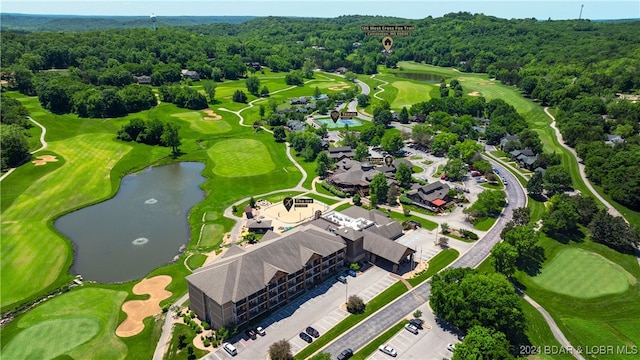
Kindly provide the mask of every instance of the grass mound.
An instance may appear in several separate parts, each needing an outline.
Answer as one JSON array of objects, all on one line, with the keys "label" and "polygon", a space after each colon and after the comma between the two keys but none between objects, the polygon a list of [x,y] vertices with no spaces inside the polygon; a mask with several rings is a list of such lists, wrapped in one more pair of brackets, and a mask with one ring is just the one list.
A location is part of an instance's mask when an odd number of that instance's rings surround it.
[{"label": "grass mound", "polygon": [[234,139],[232,140],[224,140],[216,143],[213,147],[208,150],[208,154],[215,164],[213,171],[216,175],[228,177],[239,177],[260,175],[268,173],[275,169],[275,165],[272,160],[266,147],[261,141],[250,139]]},{"label": "grass mound", "polygon": [[[635,278],[618,265],[597,254],[580,249],[570,248],[561,250],[551,262],[545,266],[540,275],[533,278],[534,283],[548,290],[574,297],[588,299],[611,294],[623,293],[628,290],[629,286],[635,282]],[[589,269],[589,271],[576,271],[576,269]]]}]

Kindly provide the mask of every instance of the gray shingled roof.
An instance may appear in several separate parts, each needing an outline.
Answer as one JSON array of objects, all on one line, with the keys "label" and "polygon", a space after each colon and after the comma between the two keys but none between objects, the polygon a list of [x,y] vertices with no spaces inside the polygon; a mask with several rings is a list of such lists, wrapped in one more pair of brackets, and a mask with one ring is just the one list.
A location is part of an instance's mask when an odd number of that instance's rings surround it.
[{"label": "gray shingled roof", "polygon": [[247,223],[247,228],[264,229],[268,229],[272,228],[272,221],[270,220],[261,220],[263,221],[252,220]]},{"label": "gray shingled roof", "polygon": [[408,252],[414,252],[413,250],[404,245],[398,243],[385,237],[370,231],[370,229],[363,230],[364,236],[364,242],[363,246],[365,250],[376,255],[376,256],[384,258],[394,263],[398,263],[404,256]]},{"label": "gray shingled roof", "polygon": [[247,251],[229,255],[216,259],[209,265],[197,270],[186,278],[190,283],[198,288],[219,304],[223,304],[231,301],[235,302],[248,296],[264,288],[278,271],[286,273],[294,273],[304,267],[314,253],[324,257],[342,249],[347,246],[333,234],[318,229],[311,226],[306,226],[294,230],[286,235],[267,241],[261,241],[258,245]]},{"label": "gray shingled roof", "polygon": [[429,184],[423,186],[415,190],[412,190],[407,193],[408,196],[418,196],[422,199],[430,202],[437,199],[443,199],[447,196],[450,189],[448,185],[443,183],[437,180],[436,182]]},{"label": "gray shingled roof", "polygon": [[372,221],[380,225],[385,225],[393,221],[389,216],[383,213],[378,210],[368,210],[358,206],[353,206],[344,210],[340,211],[343,214],[352,218],[359,218],[361,217]]}]

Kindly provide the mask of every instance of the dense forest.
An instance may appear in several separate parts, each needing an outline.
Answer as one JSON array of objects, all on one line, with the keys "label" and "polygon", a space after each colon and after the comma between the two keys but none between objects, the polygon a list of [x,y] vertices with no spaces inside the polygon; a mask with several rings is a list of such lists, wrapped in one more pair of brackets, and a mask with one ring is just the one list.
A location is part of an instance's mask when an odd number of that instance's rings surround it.
[{"label": "dense forest", "polygon": [[[391,67],[404,60],[456,68],[461,71],[486,73],[505,84],[518,86],[524,95],[558,110],[557,123],[567,143],[576,148],[586,164],[589,177],[617,201],[635,210],[640,209],[640,122],[640,103],[622,99],[619,94],[634,94],[640,89],[640,32],[639,22],[541,21],[534,19],[501,19],[489,16],[461,12],[448,14],[442,17],[411,20],[384,17],[344,16],[332,19],[265,17],[237,23],[222,23],[177,27],[160,26],[154,32],[148,23],[143,27],[79,32],[43,32],[3,31],[1,47],[2,77],[10,87],[28,95],[38,95],[44,107],[56,113],[74,112],[86,117],[112,117],[149,108],[155,101],[146,87],[131,86],[136,82],[135,76],[149,76],[153,86],[171,85],[181,81],[181,69],[197,71],[201,78],[219,81],[246,77],[256,70],[251,64],[258,63],[279,72],[292,72],[291,77],[306,77],[315,67],[330,71],[343,67],[360,74],[376,74],[379,65]],[[394,38],[393,53],[383,54],[379,37],[366,37],[360,25],[415,25],[411,36]],[[206,100],[184,90],[175,97],[186,107],[201,108]],[[494,125],[489,133],[495,135],[523,131],[522,121]],[[441,111],[452,113],[444,109],[423,106],[420,112]],[[617,135],[615,143],[604,143]],[[69,71],[44,71],[63,68]]]}]

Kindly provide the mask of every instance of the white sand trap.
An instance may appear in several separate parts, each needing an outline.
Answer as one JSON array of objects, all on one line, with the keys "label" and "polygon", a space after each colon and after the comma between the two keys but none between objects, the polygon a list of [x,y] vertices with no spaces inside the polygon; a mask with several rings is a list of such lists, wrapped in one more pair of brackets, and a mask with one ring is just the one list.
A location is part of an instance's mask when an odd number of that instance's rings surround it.
[{"label": "white sand trap", "polygon": [[37,156],[36,160],[32,161],[32,164],[33,162],[35,166],[40,166],[44,165],[49,162],[56,162],[59,160],[55,157],[57,156],[47,155]]}]

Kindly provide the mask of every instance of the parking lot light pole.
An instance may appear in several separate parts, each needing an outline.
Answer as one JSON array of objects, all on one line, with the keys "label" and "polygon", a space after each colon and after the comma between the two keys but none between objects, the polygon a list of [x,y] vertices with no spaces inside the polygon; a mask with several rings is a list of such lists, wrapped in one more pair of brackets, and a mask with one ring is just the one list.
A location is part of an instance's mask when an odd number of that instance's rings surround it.
[{"label": "parking lot light pole", "polygon": [[348,281],[347,281],[345,289],[345,306],[347,305],[348,301]]}]

